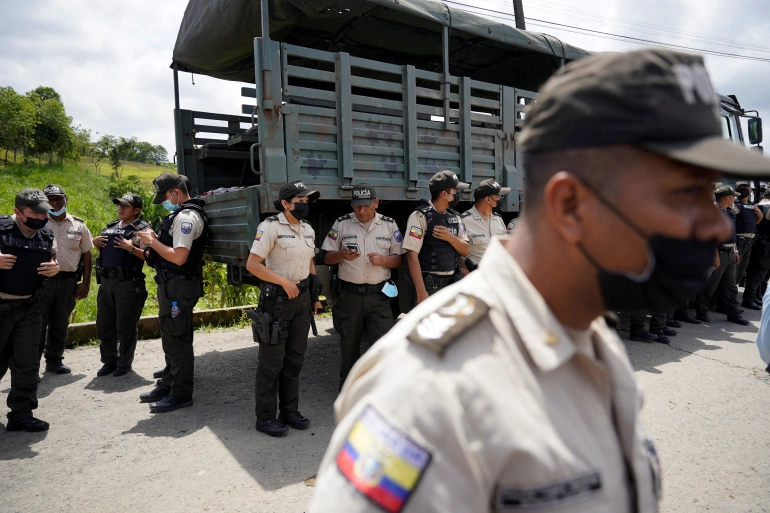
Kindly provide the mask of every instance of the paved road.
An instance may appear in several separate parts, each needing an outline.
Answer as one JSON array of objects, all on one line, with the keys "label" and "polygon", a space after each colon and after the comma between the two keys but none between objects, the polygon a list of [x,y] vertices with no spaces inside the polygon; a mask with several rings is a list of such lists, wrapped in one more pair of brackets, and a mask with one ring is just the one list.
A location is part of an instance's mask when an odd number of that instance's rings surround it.
[{"label": "paved road", "polygon": [[[0,432],[0,512],[76,511],[80,513],[112,511],[304,512],[313,490],[313,479],[334,425],[331,405],[336,395],[339,354],[330,321],[319,322],[322,338],[312,339],[301,381],[301,411],[314,422],[307,432],[291,431],[285,439],[272,439],[254,431],[253,387],[257,350],[246,330],[196,334],[196,376],[195,407],[154,416],[138,400],[138,394],[152,387],[151,373],[162,364],[162,352],[159,340],[139,342],[134,373],[120,378],[95,378],[95,372],[100,366],[97,347],[70,350],[65,357],[74,374],[61,376],[46,374],[40,386],[40,417],[52,423],[50,432],[38,434]],[[770,376],[764,372],[753,341],[759,314],[748,312],[755,325],[745,328],[717,320],[710,326],[688,327],[668,346],[627,342],[637,377],[646,391],[645,423],[656,440],[663,466],[665,500],[661,509],[665,512],[770,512]],[[5,399],[9,385],[8,376],[0,384],[1,397]]]}]

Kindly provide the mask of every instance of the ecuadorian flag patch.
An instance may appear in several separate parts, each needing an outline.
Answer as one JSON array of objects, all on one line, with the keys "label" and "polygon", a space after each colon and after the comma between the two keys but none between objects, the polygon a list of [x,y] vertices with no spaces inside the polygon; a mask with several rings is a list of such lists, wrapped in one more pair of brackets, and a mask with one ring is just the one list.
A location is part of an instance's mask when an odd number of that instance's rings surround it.
[{"label": "ecuadorian flag patch", "polygon": [[262,230],[258,230],[255,237],[255,241],[260,241],[263,234],[263,232]]},{"label": "ecuadorian flag patch", "polygon": [[336,241],[337,240],[339,236],[339,232],[335,229],[333,228],[328,232],[327,237],[328,238],[334,241]]},{"label": "ecuadorian flag patch", "polygon": [[423,229],[420,228],[415,226],[412,226],[410,230],[409,236],[421,239],[423,235]]},{"label": "ecuadorian flag patch", "polygon": [[389,513],[400,513],[431,461],[431,454],[413,441],[406,435],[389,424],[371,406],[367,406],[354,425],[336,459],[337,466],[343,475],[366,497]]}]

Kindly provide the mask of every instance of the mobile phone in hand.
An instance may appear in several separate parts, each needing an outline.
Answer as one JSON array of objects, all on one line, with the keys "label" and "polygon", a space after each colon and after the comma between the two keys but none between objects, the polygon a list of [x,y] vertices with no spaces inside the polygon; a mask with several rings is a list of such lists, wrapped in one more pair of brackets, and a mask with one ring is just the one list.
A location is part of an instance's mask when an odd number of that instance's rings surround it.
[{"label": "mobile phone in hand", "polygon": [[350,251],[356,252],[360,252],[360,249],[357,243],[348,243],[347,245],[346,243],[346,248]]}]

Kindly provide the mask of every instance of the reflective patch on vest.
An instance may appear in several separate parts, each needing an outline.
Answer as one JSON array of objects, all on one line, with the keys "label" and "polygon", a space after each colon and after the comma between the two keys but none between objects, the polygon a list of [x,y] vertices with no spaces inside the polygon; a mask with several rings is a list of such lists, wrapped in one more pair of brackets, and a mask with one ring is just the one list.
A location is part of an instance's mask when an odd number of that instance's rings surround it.
[{"label": "reflective patch on vest", "polygon": [[192,223],[190,222],[182,222],[180,226],[181,232],[184,234],[190,234],[192,231]]},{"label": "reflective patch on vest", "polygon": [[328,238],[334,241],[336,241],[337,240],[339,236],[339,232],[335,229],[333,228],[328,232],[327,237]]},{"label": "reflective patch on vest", "polygon": [[459,293],[442,306],[422,319],[407,337],[410,341],[428,348],[442,355],[448,346],[461,335],[485,317],[488,313],[490,308],[485,302],[475,296]]},{"label": "reflective patch on vest", "polygon": [[561,507],[566,503],[588,498],[600,492],[602,487],[601,477],[598,471],[572,479],[540,487],[514,488],[500,488],[497,494],[497,509],[501,511],[508,511],[531,510],[547,507]]},{"label": "reflective patch on vest", "polygon": [[263,234],[263,232],[262,230],[258,230],[255,237],[255,241],[260,241]]},{"label": "reflective patch on vest", "polygon": [[409,234],[410,236],[418,239],[422,239],[424,231],[420,228],[415,226],[412,226]]},{"label": "reflective patch on vest", "polygon": [[400,231],[399,230],[395,230],[393,234],[393,238],[398,242],[400,243],[403,241],[403,237]]},{"label": "reflective patch on vest", "polygon": [[459,218],[457,217],[448,217],[447,219],[447,223],[450,224],[459,224]]},{"label": "reflective patch on vest", "polygon": [[361,493],[379,507],[390,513],[399,513],[404,507],[431,462],[432,456],[430,452],[419,445],[406,434],[389,423],[371,406],[367,406],[353,426],[336,458],[337,466],[344,477]]}]

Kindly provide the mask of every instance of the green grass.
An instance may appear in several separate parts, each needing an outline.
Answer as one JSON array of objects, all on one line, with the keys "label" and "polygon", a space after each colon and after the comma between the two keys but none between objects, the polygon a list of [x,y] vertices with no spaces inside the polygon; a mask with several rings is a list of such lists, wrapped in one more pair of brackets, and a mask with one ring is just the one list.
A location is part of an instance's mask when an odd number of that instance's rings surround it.
[{"label": "green grass", "polygon": [[[137,176],[144,185],[151,186],[153,180],[162,173],[167,171],[176,172],[176,168],[159,166],[152,164],[133,162],[125,162],[122,172],[122,176],[125,177],[132,175]],[[113,171],[108,164],[103,162],[100,166],[100,173],[109,177],[113,175]]]},{"label": "green grass", "polygon": [[[116,181],[107,175],[93,171],[86,163],[58,165],[16,165],[2,166],[4,151],[0,153],[0,215],[13,213],[15,194],[23,188],[32,187],[41,189],[52,183],[61,185],[68,194],[68,212],[84,219],[92,235],[98,234],[107,224],[117,218],[117,208],[112,202],[109,190],[115,188]],[[238,306],[258,303],[258,289],[250,286],[234,287],[226,283],[226,268],[223,264],[207,263],[204,268],[204,295],[197,304],[196,310]],[[98,286],[93,275],[89,294],[86,299],[77,302],[72,322],[83,322],[94,321],[96,317],[96,298]],[[153,278],[156,272],[145,265],[145,271],[148,297],[141,315],[156,315],[158,310],[157,295],[157,286]],[[144,176],[156,177],[163,168],[156,166],[146,165]],[[157,213],[149,220],[157,225]],[[94,259],[98,253],[94,250]]]}]

